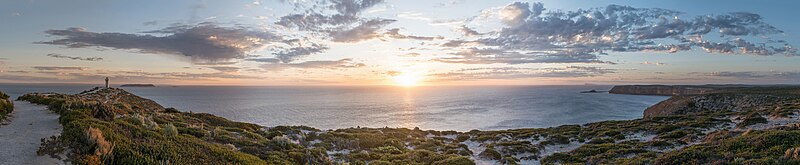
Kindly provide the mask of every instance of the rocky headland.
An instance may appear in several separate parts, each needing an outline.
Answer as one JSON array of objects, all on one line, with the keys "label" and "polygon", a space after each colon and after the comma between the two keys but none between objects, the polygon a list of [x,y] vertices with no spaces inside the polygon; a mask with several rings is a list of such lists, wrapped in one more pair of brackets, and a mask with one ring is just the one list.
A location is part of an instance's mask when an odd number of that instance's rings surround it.
[{"label": "rocky headland", "polygon": [[618,86],[614,86],[608,93],[619,94],[644,95],[657,95],[666,96],[689,95],[693,95],[710,93],[717,89],[716,87],[706,86],[681,86],[659,85],[622,85]]},{"label": "rocky headland", "polygon": [[64,128],[61,135],[48,139],[39,151],[43,154],[65,153],[72,164],[191,164],[199,162],[210,164],[479,164],[682,164],[686,163],[709,164],[800,164],[800,127],[797,123],[800,109],[800,87],[748,87],[714,88],[713,92],[683,91],[665,87],[639,92],[630,87],[614,88],[628,94],[641,94],[678,95],[647,109],[643,119],[598,122],[579,125],[566,125],[548,128],[535,128],[488,131],[476,130],[465,132],[395,128],[350,128],[331,130],[323,130],[302,126],[282,126],[268,127],[232,121],[209,114],[186,112],[164,107],[152,101],[115,88],[108,89],[98,88],[78,94],[32,93],[18,98],[33,103],[47,105],[49,109],[62,115],[59,121]]}]

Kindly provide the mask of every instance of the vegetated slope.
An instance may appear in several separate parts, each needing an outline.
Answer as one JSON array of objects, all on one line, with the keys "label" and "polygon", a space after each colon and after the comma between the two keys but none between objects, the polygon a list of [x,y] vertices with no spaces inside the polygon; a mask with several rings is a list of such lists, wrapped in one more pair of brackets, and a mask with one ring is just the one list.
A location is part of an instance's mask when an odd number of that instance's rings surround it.
[{"label": "vegetated slope", "polygon": [[[152,101],[135,96],[120,89],[96,89],[75,95],[53,94],[30,94],[19,98],[36,103],[45,104],[62,115],[61,122],[65,129],[61,137],[45,146],[42,151],[60,151],[59,146],[71,148],[73,162],[77,164],[107,163],[114,164],[168,163],[181,164],[200,162],[214,164],[332,164],[343,162],[354,164],[538,164],[571,163],[588,164],[669,164],[693,162],[698,163],[797,163],[800,142],[797,138],[800,130],[796,124],[800,107],[797,89],[775,89],[755,91],[745,90],[727,93],[769,98],[777,97],[781,102],[774,104],[761,101],[752,106],[701,106],[705,108],[659,114],[636,120],[598,122],[581,125],[566,125],[558,127],[466,132],[424,130],[400,128],[352,128],[333,130],[322,130],[301,126],[262,127],[254,124],[235,122],[208,114],[180,112],[170,108],[164,108]],[[707,101],[701,104],[731,104],[726,94],[697,95]]]},{"label": "vegetated slope", "polygon": [[9,100],[9,96],[4,93],[1,90],[0,92],[0,121],[2,121],[13,111],[14,107],[13,102]]}]

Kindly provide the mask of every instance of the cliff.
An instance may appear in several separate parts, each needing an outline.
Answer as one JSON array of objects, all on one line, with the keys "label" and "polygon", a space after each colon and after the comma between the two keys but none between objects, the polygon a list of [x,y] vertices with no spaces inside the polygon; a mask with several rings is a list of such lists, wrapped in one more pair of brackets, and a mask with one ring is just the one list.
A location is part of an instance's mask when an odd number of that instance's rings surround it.
[{"label": "cliff", "polygon": [[644,95],[658,95],[667,96],[688,95],[692,95],[712,93],[716,89],[715,87],[697,86],[679,86],[657,85],[624,85],[620,86],[615,86],[608,92],[614,94],[621,94]]},{"label": "cliff", "polygon": [[644,112],[644,117],[651,117],[675,115],[681,115],[695,113],[706,111],[710,112],[729,111],[733,112],[756,111],[761,111],[768,110],[768,108],[788,104],[798,99],[798,87],[783,87],[777,86],[775,87],[722,88],[714,88],[710,94],[697,94],[691,95],[687,94],[674,96],[666,100],[647,108]]}]

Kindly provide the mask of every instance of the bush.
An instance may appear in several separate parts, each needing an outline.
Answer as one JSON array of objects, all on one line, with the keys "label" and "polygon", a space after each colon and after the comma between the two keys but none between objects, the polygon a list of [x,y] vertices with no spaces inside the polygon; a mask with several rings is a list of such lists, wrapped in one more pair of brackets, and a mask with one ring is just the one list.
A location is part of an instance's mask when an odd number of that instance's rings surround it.
[{"label": "bush", "polygon": [[87,129],[86,134],[86,142],[90,147],[94,148],[94,156],[97,156],[98,158],[102,157],[104,158],[112,153],[113,149],[113,144],[106,140],[106,139],[103,134],[103,132],[96,128],[91,127]]},{"label": "bush", "polygon": [[5,118],[6,116],[13,111],[14,107],[13,104],[14,103],[9,100],[9,96],[7,95],[1,91],[0,92],[0,120],[6,119]]},{"label": "bush", "polygon": [[453,156],[455,157],[450,157],[444,160],[437,161],[432,164],[434,165],[475,165],[475,163],[473,161],[466,157],[460,156]]},{"label": "bush", "polygon": [[760,115],[756,113],[751,113],[753,114],[748,115],[743,121],[738,124],[737,123],[737,127],[742,128],[746,127],[746,126],[758,124],[763,123],[768,123],[768,120]]},{"label": "bush", "polygon": [[180,113],[180,111],[179,111],[175,108],[171,107],[169,108],[165,108],[165,112],[168,113]]},{"label": "bush", "polygon": [[492,160],[501,160],[502,158],[502,154],[497,151],[493,148],[487,147],[480,155],[481,157],[486,158]]},{"label": "bush", "polygon": [[177,129],[174,125],[170,124],[168,124],[164,126],[163,130],[165,135],[171,137],[178,136],[179,133]]}]

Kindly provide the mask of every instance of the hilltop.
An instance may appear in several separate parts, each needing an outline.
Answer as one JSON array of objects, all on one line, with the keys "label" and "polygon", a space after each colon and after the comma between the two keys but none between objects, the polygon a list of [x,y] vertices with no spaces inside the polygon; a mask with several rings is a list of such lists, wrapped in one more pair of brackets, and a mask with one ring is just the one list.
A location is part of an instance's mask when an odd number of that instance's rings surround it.
[{"label": "hilltop", "polygon": [[797,123],[800,109],[800,88],[719,88],[713,93],[688,96],[675,96],[653,107],[667,107],[675,110],[655,112],[642,119],[598,122],[581,125],[565,125],[556,127],[485,131],[475,130],[466,132],[426,130],[401,128],[351,128],[332,130],[323,130],[302,126],[282,126],[268,127],[232,121],[209,114],[185,112],[163,107],[155,102],[115,88],[105,89],[97,88],[78,94],[32,93],[18,98],[34,103],[48,105],[49,109],[61,114],[60,122],[65,128],[60,137],[50,139],[39,151],[43,153],[69,152],[69,160],[76,164],[154,164],[161,163],[184,164],[198,162],[213,164],[336,164],[340,163],[361,164],[530,164],[576,163],[603,164],[678,164],[690,162],[701,163],[742,163],[747,164],[800,163],[800,127]]}]

